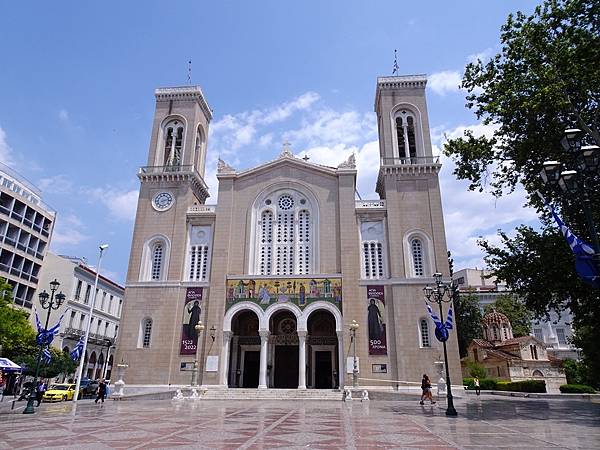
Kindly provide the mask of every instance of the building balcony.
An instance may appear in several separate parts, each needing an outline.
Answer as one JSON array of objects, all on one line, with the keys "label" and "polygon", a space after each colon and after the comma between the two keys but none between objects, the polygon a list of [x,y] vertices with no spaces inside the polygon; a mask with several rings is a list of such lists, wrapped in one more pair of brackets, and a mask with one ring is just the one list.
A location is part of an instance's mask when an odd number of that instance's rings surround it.
[{"label": "building balcony", "polygon": [[386,202],[387,201],[379,199],[381,200],[359,200],[355,201],[355,208],[358,209],[368,209],[385,210],[386,208]]},{"label": "building balcony", "polygon": [[392,166],[419,165],[435,165],[440,164],[439,160],[439,156],[418,156],[420,157],[401,158],[391,157],[393,158],[385,157],[381,157],[381,166]]},{"label": "building balcony", "polygon": [[196,216],[212,216],[216,214],[216,205],[193,205],[195,206],[188,207],[187,214],[189,216],[195,217]]},{"label": "building balcony", "polygon": [[190,184],[197,198],[203,203],[209,195],[207,186],[202,178],[196,169],[194,165],[164,165],[162,166],[144,166],[139,169],[138,176],[141,182],[182,181],[188,181]]},{"label": "building balcony", "polygon": [[[112,337],[108,337],[102,334],[94,333],[89,333],[88,343],[107,346],[107,341],[110,341],[112,346],[116,340]],[[62,334],[64,338],[79,340],[81,336],[85,336],[85,330],[80,329],[71,327],[67,327]]]}]

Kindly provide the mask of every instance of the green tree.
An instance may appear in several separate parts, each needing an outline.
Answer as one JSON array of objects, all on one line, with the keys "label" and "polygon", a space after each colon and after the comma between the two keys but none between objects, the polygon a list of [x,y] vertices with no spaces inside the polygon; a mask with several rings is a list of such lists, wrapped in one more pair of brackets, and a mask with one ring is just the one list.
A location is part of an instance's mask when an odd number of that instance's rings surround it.
[{"label": "green tree", "polygon": [[[64,352],[55,348],[51,347],[50,351],[52,356],[49,364],[47,364],[42,360],[40,363],[40,377],[45,378],[53,378],[62,374],[66,376],[73,373],[77,367],[78,363],[72,360],[68,352]],[[38,355],[37,352],[34,354],[21,355],[15,362],[25,367],[25,374],[32,375],[34,374]]]},{"label": "green tree", "polygon": [[487,375],[486,370],[484,366],[478,363],[471,360],[467,360],[466,362],[466,366],[469,371],[470,378],[471,377],[486,378]]},{"label": "green tree", "polygon": [[481,321],[482,316],[477,296],[471,292],[461,293],[455,301],[456,322],[458,343],[461,358],[467,356],[467,349],[472,340],[478,338],[482,337]]},{"label": "green tree", "polygon": [[[490,190],[494,196],[503,196],[522,184],[529,195],[529,204],[537,209],[543,225],[539,231],[521,225],[513,236],[500,232],[501,246],[495,246],[485,241],[480,242],[487,255],[486,261],[495,275],[504,280],[535,314],[542,317],[550,307],[570,308],[574,315],[575,336],[574,343],[582,348],[586,361],[596,380],[600,379],[600,332],[597,325],[600,321],[600,291],[581,282],[574,271],[574,257],[534,191],[539,190],[560,212],[564,220],[577,235],[589,242],[591,235],[583,214],[581,198],[567,196],[543,184],[538,174],[544,161],[551,160],[569,164],[571,157],[564,152],[560,144],[563,131],[574,126],[585,131],[585,143],[600,145],[600,45],[600,2],[580,0],[545,0],[530,16],[520,12],[510,15],[501,29],[500,41],[501,51],[488,61],[478,61],[466,67],[461,87],[467,90],[467,105],[483,123],[493,130],[491,135],[479,137],[468,131],[460,138],[448,140],[443,151],[456,162],[455,176],[470,181],[471,190]],[[592,189],[589,200],[593,219],[600,224],[600,177],[592,175],[585,180]]]},{"label": "green tree", "polygon": [[491,312],[493,309],[506,315],[510,321],[512,326],[514,337],[530,335],[531,327],[531,321],[533,318],[533,313],[515,296],[511,294],[501,294],[494,304],[486,305],[484,309],[485,313]]},{"label": "green tree", "polygon": [[12,359],[19,355],[35,352],[36,345],[35,341],[36,333],[30,323],[28,317],[27,313],[13,306],[12,301],[12,286],[6,282],[6,280],[0,278],[0,344],[2,347],[2,356]]}]

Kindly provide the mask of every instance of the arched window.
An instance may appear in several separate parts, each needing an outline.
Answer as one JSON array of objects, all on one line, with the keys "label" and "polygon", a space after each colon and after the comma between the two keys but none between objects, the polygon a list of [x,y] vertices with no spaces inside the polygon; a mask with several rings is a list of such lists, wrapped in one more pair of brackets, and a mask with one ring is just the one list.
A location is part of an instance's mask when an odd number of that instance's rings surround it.
[{"label": "arched window", "polygon": [[379,242],[363,242],[363,258],[365,278],[373,279],[384,278],[383,245]]},{"label": "arched window", "polygon": [[404,260],[406,277],[410,278],[421,277],[428,277],[436,271],[433,263],[435,260],[433,252],[433,246],[432,241],[426,233],[420,230],[413,230],[404,235],[403,242]]},{"label": "arched window", "polygon": [[163,264],[164,248],[162,242],[158,242],[153,245],[152,250],[152,255],[151,280],[159,280],[161,279]]},{"label": "arched window", "polygon": [[204,136],[204,132],[202,126],[198,125],[196,132],[195,140],[194,155],[193,164],[197,165],[198,169],[202,168],[204,164],[204,152],[203,152],[205,140]]},{"label": "arched window", "polygon": [[493,338],[493,340],[497,340],[499,339],[498,334],[498,330],[497,326],[494,325],[492,328]]},{"label": "arched window", "polygon": [[414,276],[418,277],[422,277],[425,275],[424,258],[424,252],[422,240],[418,238],[413,238],[411,241],[411,248],[412,254],[413,270]]},{"label": "arched window", "polygon": [[169,262],[170,244],[169,240],[164,235],[158,235],[149,239],[144,246],[142,256],[142,260],[139,277],[140,281],[162,281],[167,279],[168,266]]},{"label": "arched window", "polygon": [[173,119],[166,123],[163,130],[164,141],[163,154],[164,159],[163,164],[166,166],[177,166],[181,164],[184,132],[184,124],[182,120],[178,119]]},{"label": "arched window", "polygon": [[423,318],[422,320],[421,318],[419,325],[420,335],[421,347],[431,347],[429,331],[429,325],[427,320]]},{"label": "arched window", "polygon": [[259,258],[260,262],[259,266],[260,270],[260,274],[272,274],[272,268],[273,224],[273,214],[271,210],[262,211],[261,219],[260,234],[260,243]]},{"label": "arched window", "polygon": [[145,348],[149,348],[151,341],[152,327],[153,323],[151,318],[146,318],[142,321],[141,332],[141,343],[140,347]]},{"label": "arched window", "polygon": [[255,229],[254,263],[252,272],[262,275],[275,275],[308,274],[314,272],[315,225],[314,210],[308,196],[290,188],[276,191],[260,197],[255,206],[255,216],[258,220]]},{"label": "arched window", "polygon": [[402,160],[408,160],[417,156],[417,145],[416,120],[414,114],[410,111],[404,108],[400,108],[395,114],[395,122],[398,157]]}]

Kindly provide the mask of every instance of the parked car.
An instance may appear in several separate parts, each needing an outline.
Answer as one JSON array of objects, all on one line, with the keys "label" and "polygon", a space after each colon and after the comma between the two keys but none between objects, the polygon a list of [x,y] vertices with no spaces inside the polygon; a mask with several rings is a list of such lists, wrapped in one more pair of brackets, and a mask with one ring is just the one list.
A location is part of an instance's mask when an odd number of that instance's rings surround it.
[{"label": "parked car", "polygon": [[88,379],[82,379],[80,386],[81,398],[97,395],[96,394],[98,386],[99,383],[96,381]]},{"label": "parked car", "polygon": [[62,401],[73,400],[74,395],[75,391],[75,384],[54,384],[43,394],[43,401],[46,402]]}]

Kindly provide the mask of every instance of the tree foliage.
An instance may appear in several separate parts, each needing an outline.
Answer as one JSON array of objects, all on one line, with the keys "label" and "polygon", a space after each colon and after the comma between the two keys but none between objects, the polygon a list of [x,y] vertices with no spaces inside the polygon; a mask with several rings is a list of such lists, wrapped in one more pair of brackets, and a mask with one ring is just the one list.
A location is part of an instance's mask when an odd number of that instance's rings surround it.
[{"label": "tree foliage", "polygon": [[533,313],[526,307],[522,301],[512,294],[507,293],[499,296],[495,303],[487,305],[484,309],[485,313],[495,310],[506,315],[511,323],[513,334],[516,337],[529,335],[531,328],[531,321],[533,318]]},{"label": "tree foliage", "polygon": [[[43,378],[53,378],[61,374],[68,375],[74,372],[78,363],[72,360],[68,352],[64,352],[55,348],[51,348],[50,350],[52,358],[49,364],[47,364],[42,360],[40,363],[40,367],[39,376]],[[24,373],[28,375],[34,375],[38,356],[37,352],[34,354],[29,354],[18,356],[15,362],[25,368]]]},{"label": "tree foliage", "polygon": [[[560,141],[565,129],[575,127],[585,131],[584,144],[600,144],[600,2],[581,0],[545,0],[530,16],[520,12],[509,15],[500,33],[501,51],[488,61],[477,61],[466,66],[462,87],[468,92],[466,105],[491,131],[491,135],[478,137],[468,131],[460,138],[449,140],[443,150],[456,163],[455,176],[470,181],[471,190],[490,190],[494,196],[503,196],[522,184],[529,196],[529,204],[536,208],[542,221],[542,227],[539,231],[525,226],[518,227],[514,236],[500,231],[501,245],[495,246],[486,241],[480,242],[487,254],[486,261],[495,276],[503,280],[539,316],[545,315],[551,306],[559,311],[568,306],[573,313],[576,332],[574,343],[582,348],[586,363],[596,379],[600,379],[600,329],[600,291],[582,283],[575,272],[573,255],[538,197],[534,193],[537,189],[559,210],[565,222],[574,233],[590,242],[591,231],[584,217],[582,195],[569,196],[543,184],[539,175],[543,162],[553,160],[572,166],[572,156],[563,151]],[[591,215],[596,224],[600,224],[600,175],[589,173],[586,177]]]},{"label": "tree foliage", "polygon": [[[600,67],[597,63],[600,59],[600,3],[581,0],[550,0],[537,7],[531,17],[519,12],[510,15],[501,30],[501,52],[485,63],[480,60],[467,65],[461,86],[468,91],[467,107],[473,110],[478,118],[494,129],[492,137],[475,137],[468,130],[463,137],[447,141],[444,151],[455,160],[457,167],[455,173],[459,178],[470,180],[474,189],[492,188],[494,194],[498,196],[522,183],[533,189],[542,187],[538,177],[541,164],[547,160],[564,160],[565,155],[559,143],[564,129],[576,126],[586,131],[592,140],[600,144],[598,106],[600,99]],[[547,197],[558,197],[548,190]]]},{"label": "tree foliage", "polygon": [[455,301],[455,307],[457,334],[460,356],[463,357],[467,355],[467,349],[472,340],[478,338],[482,337],[481,321],[482,316],[477,296],[472,293],[461,293],[457,301]]},{"label": "tree foliage", "polygon": [[0,344],[2,347],[2,355],[13,360],[18,355],[25,354],[29,354],[35,351],[36,346],[35,341],[36,334],[29,321],[27,313],[13,306],[12,301],[12,286],[3,279],[0,279],[0,318]]}]

